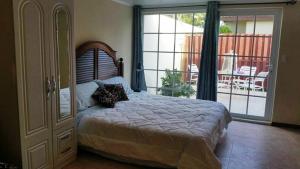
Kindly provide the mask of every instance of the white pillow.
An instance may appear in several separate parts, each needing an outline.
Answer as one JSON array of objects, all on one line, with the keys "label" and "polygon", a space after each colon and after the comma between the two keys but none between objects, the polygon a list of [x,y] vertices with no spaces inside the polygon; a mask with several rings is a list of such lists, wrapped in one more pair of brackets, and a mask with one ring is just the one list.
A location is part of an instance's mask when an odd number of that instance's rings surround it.
[{"label": "white pillow", "polygon": [[100,86],[99,82],[100,83],[109,84],[122,84],[123,87],[127,95],[134,93],[134,92],[130,87],[128,83],[123,77],[119,76],[111,78],[110,79],[102,80],[96,80],[96,83],[97,81]]},{"label": "white pillow", "polygon": [[93,106],[96,105],[96,101],[91,97],[92,95],[96,90],[99,87],[95,81],[91,81],[93,82],[82,83],[84,84],[78,84],[76,87],[77,95],[77,99],[78,109],[81,111],[85,109]]}]

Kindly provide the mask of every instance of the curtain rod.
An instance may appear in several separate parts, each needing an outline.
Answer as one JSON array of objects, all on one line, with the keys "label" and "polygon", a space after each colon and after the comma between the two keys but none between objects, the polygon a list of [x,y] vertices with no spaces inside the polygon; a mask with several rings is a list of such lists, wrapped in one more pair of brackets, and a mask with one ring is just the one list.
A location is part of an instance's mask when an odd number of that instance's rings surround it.
[{"label": "curtain rod", "polygon": [[[244,5],[271,5],[278,4],[295,5],[297,2],[297,0],[289,0],[289,1],[273,2],[264,2],[258,3],[260,2],[254,3],[220,3],[221,6],[227,6]],[[180,6],[164,7],[144,7],[141,9],[156,9],[173,8],[190,7],[203,7],[208,6],[203,4],[204,5],[186,5]]]}]

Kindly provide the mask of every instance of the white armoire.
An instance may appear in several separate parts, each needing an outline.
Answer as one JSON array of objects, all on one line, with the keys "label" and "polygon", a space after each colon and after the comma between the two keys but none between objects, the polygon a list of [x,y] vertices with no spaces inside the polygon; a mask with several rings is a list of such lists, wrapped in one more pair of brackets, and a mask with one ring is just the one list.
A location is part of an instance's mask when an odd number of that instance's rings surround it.
[{"label": "white armoire", "polygon": [[[75,89],[74,91],[75,73],[74,67],[75,61],[75,55],[73,29],[73,0],[14,0],[6,6],[7,14],[12,14],[13,17],[5,16],[14,20],[12,21],[2,16],[0,20],[11,25],[11,31],[9,26],[4,26],[7,31],[15,33],[7,36],[11,56],[4,56],[4,64],[11,64],[11,71],[7,71],[14,77],[10,79],[14,85],[10,88],[12,94],[15,94],[15,98],[8,96],[17,108],[14,109],[9,107],[3,110],[3,117],[9,121],[0,120],[1,126],[0,137],[8,137],[2,141],[6,146],[1,148],[0,154],[3,162],[11,163],[25,169],[61,168],[75,159],[77,150],[76,138],[75,117],[76,108],[75,103]],[[1,44],[5,44],[4,39],[0,39]],[[16,136],[10,136],[10,132],[14,132]],[[4,85],[8,85],[9,82],[4,82]],[[2,71],[1,75],[5,75]],[[6,94],[6,90],[2,91]],[[8,115],[5,113],[13,113]]]}]

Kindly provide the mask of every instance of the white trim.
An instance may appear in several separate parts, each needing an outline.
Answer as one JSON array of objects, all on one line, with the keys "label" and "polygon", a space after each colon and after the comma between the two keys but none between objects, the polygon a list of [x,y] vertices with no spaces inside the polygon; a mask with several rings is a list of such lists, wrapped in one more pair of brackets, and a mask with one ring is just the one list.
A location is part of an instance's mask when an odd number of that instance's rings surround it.
[{"label": "white trim", "polygon": [[[211,0],[112,0],[119,3],[132,6],[133,5],[140,5],[144,7],[150,8],[163,7],[185,6],[203,5],[207,5],[207,3]],[[262,5],[265,3],[280,2],[284,2],[285,0],[243,0],[245,1],[237,0],[220,0],[218,1],[222,4],[240,4],[242,5],[246,3],[261,3]]]},{"label": "white trim", "polygon": [[271,58],[271,62],[273,65],[271,66],[273,66],[271,75],[272,75],[270,79],[271,83],[268,84],[268,88],[270,89],[270,96],[267,96],[271,98],[270,100],[269,98],[269,111],[270,111],[267,115],[269,120],[272,120],[274,107],[275,96],[276,90],[277,75],[279,56],[280,43],[281,35],[282,21],[283,13],[283,9],[282,7],[279,11],[278,8],[276,14],[275,12],[274,20],[273,37],[272,48],[272,52],[273,56]]},{"label": "white trim", "polygon": [[283,7],[247,7],[234,7],[224,6],[219,9],[220,13],[221,16],[240,15],[240,16],[249,15],[274,15],[275,17],[281,15],[282,13]]},{"label": "white trim", "polygon": [[184,13],[189,13],[193,12],[193,13],[197,12],[199,13],[206,12],[206,7],[204,6],[197,6],[193,7],[185,7],[171,8],[173,7],[167,8],[169,7],[163,8],[155,8],[147,9],[143,9],[142,12],[143,15],[148,14],[158,14],[175,13],[179,13],[177,12]]},{"label": "white trim", "polygon": [[[176,4],[164,4],[148,5],[140,5],[144,8],[170,8],[179,7],[177,8],[184,7],[194,7],[201,6],[205,7],[208,5],[205,3],[180,3]],[[138,5],[140,4],[135,4]]]},{"label": "white trim", "polygon": [[134,1],[132,0],[111,0],[114,2],[124,5],[129,6],[133,6],[134,5]]}]

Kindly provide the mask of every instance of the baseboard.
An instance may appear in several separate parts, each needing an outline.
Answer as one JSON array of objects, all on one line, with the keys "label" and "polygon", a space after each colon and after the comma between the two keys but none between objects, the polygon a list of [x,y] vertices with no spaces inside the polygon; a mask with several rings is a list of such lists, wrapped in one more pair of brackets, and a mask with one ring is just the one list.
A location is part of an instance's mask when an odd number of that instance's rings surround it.
[{"label": "baseboard", "polygon": [[272,126],[281,127],[291,128],[296,129],[300,129],[300,125],[293,124],[281,123],[276,122],[272,122],[271,126],[272,124]]},{"label": "baseboard", "polygon": [[262,121],[247,119],[233,117],[233,120],[236,121],[251,123],[264,125],[268,125],[276,127],[283,127],[287,128],[300,129],[300,125],[293,124],[281,123],[276,122]]},{"label": "baseboard", "polygon": [[261,121],[257,120],[245,119],[241,118],[233,117],[233,120],[236,121],[244,122],[257,124],[266,125],[271,125],[271,122],[267,121]]}]

